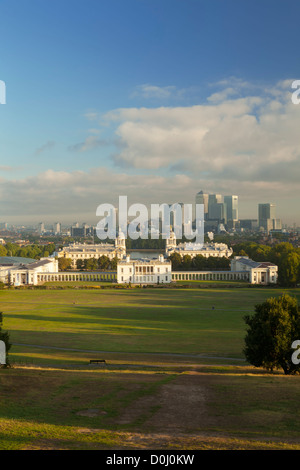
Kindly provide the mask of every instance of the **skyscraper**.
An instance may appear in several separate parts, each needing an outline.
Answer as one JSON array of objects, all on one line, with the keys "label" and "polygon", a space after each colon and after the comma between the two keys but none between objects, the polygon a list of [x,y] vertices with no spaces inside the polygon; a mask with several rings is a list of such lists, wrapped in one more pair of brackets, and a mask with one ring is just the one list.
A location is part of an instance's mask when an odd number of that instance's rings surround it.
[{"label": "skyscraper", "polygon": [[258,213],[259,225],[262,226],[263,226],[260,222],[265,220],[268,219],[275,219],[276,213],[276,208],[275,204],[265,203],[263,204],[258,204]]},{"label": "skyscraper", "polygon": [[224,196],[224,203],[226,204],[227,208],[227,222],[231,224],[233,227],[238,220],[238,196],[234,195],[229,195],[231,196]]},{"label": "skyscraper", "polygon": [[262,204],[258,204],[258,216],[259,228],[263,228],[268,234],[270,230],[275,229],[280,229],[281,227],[281,221],[280,219],[276,219],[276,208],[275,204],[268,203],[264,203]]},{"label": "skyscraper", "polygon": [[40,222],[38,228],[38,230],[39,234],[43,234],[45,231],[45,226],[43,222]]},{"label": "skyscraper", "polygon": [[61,230],[61,224],[59,222],[55,222],[53,228],[53,232],[56,234],[60,234]]},{"label": "skyscraper", "polygon": [[217,220],[219,224],[220,223],[227,224],[227,211],[226,204],[222,202],[218,203],[216,203],[210,204],[209,209],[209,220]]},{"label": "skyscraper", "polygon": [[204,218],[206,221],[208,214],[208,207],[209,195],[208,193],[204,193],[202,190],[196,194],[196,201],[195,199],[196,204],[203,204],[204,206]]},{"label": "skyscraper", "polygon": [[226,208],[226,207],[223,202],[223,196],[219,194],[209,194],[208,201],[208,220],[218,220],[226,223],[225,218],[227,221]]}]

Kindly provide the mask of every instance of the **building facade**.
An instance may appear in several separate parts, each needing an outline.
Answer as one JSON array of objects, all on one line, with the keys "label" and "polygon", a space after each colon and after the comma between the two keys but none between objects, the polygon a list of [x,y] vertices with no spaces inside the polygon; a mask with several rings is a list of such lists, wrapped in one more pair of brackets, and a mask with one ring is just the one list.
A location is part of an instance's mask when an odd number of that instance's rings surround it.
[{"label": "building facade", "polygon": [[268,233],[272,230],[274,229],[279,231],[282,227],[281,219],[276,218],[276,208],[275,204],[265,203],[263,204],[259,204],[258,207],[258,220],[259,228],[264,231]]},{"label": "building facade", "polygon": [[208,243],[200,244],[188,242],[181,243],[177,245],[175,232],[171,232],[169,237],[166,241],[166,247],[165,252],[166,256],[170,256],[173,253],[178,253],[182,257],[188,254],[192,258],[198,255],[201,255],[207,258],[211,256],[216,257],[224,257],[229,258],[233,254],[233,250],[223,243]]},{"label": "building facade", "polygon": [[231,269],[222,271],[185,271],[187,272],[179,271],[172,271],[172,281],[187,281],[191,280],[208,281],[243,281],[251,284],[268,285],[277,283],[278,275],[278,267],[272,263],[266,262],[256,262],[246,257],[235,257],[231,262]]},{"label": "building facade", "polygon": [[249,272],[249,282],[252,284],[261,284],[265,285],[272,284],[276,284],[278,279],[278,266],[272,263],[268,262],[256,262],[246,257],[239,256],[235,256],[231,263],[231,272]]},{"label": "building facade", "polygon": [[121,235],[116,238],[115,244],[104,243],[89,245],[91,244],[85,244],[75,243],[63,248],[58,252],[56,253],[58,258],[63,257],[68,258],[72,260],[72,267],[76,269],[76,264],[77,260],[82,260],[94,258],[97,259],[103,256],[107,256],[111,260],[114,258],[122,259],[126,254],[125,238]]},{"label": "building facade", "polygon": [[170,261],[164,259],[164,258],[161,254],[158,259],[132,259],[128,256],[124,259],[118,262],[117,269],[117,282],[120,283],[143,284],[156,284],[158,283],[163,284],[172,282],[172,266]]},{"label": "building facade", "polygon": [[58,273],[58,261],[54,258],[44,258],[35,261],[28,259],[27,261],[17,264],[6,265],[1,265],[0,270],[0,279],[3,283],[14,286],[31,285],[36,285],[40,282],[38,280],[40,275],[46,273]]}]

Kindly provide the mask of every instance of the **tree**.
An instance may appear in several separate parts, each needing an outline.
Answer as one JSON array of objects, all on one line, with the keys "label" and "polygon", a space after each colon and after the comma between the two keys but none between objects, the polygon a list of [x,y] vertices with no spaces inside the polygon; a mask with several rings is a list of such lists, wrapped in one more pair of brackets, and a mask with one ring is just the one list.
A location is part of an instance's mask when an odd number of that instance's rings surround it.
[{"label": "tree", "polygon": [[9,349],[11,348],[11,344],[9,341],[9,333],[7,332],[2,331],[3,317],[3,315],[1,311],[0,313],[0,340],[4,342],[5,343],[6,351],[6,365],[9,365],[7,358]]},{"label": "tree", "polygon": [[89,258],[84,260],[84,268],[89,271],[96,271],[98,267],[98,261],[97,259],[93,257],[94,258]]},{"label": "tree", "polygon": [[7,252],[6,248],[2,245],[0,245],[0,256],[7,256]]},{"label": "tree", "polygon": [[182,259],[179,253],[174,252],[169,256],[169,260],[171,260],[172,268],[172,270],[180,269],[182,261]]},{"label": "tree", "polygon": [[200,271],[205,269],[206,259],[203,255],[198,254],[193,258],[192,262],[193,266],[195,269]]},{"label": "tree", "polygon": [[263,303],[255,306],[255,313],[252,317],[248,315],[243,318],[249,327],[245,339],[245,346],[244,353],[247,361],[256,367],[263,367],[271,371],[282,368],[285,374],[293,374],[300,371],[300,365],[294,364],[292,360],[292,343],[296,340],[300,340],[300,311],[298,305],[297,300],[286,294],[278,298],[269,298]]},{"label": "tree", "polygon": [[76,266],[78,270],[83,270],[84,268],[84,261],[82,259],[78,259],[77,261],[76,259]]},{"label": "tree", "polygon": [[182,266],[181,266],[183,270],[190,270],[192,265],[192,259],[190,255],[184,255],[182,261]]},{"label": "tree", "polygon": [[282,254],[280,262],[278,269],[278,280],[281,285],[286,286],[296,286],[299,281],[300,257],[296,252],[286,253]]},{"label": "tree", "polygon": [[111,261],[110,263],[110,267],[112,270],[116,270],[117,269],[117,265],[119,260],[118,257],[114,257]]},{"label": "tree", "polygon": [[98,265],[100,269],[105,270],[109,268],[110,264],[110,259],[106,255],[102,255],[98,260]]},{"label": "tree", "polygon": [[69,258],[61,257],[59,258],[58,259],[58,266],[60,271],[65,271],[71,268],[72,264],[72,260]]}]

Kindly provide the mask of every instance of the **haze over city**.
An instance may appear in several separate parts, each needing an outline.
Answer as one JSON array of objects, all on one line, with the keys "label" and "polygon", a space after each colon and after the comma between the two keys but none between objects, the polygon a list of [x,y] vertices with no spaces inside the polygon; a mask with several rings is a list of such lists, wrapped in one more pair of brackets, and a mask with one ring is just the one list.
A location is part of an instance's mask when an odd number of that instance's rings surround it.
[{"label": "haze over city", "polygon": [[119,195],[127,195],[130,203],[194,203],[196,194],[201,190],[209,193],[236,194],[239,198],[240,218],[257,218],[258,203],[275,203],[277,216],[285,223],[299,225],[299,145],[300,107],[291,101],[293,80],[300,79],[300,66],[293,47],[298,39],[299,2],[222,1],[136,0],[85,1],[62,2],[57,0],[48,3],[32,0],[27,4],[14,0],[2,0],[1,5],[1,39],[0,79],[6,83],[6,104],[0,106],[1,198],[1,221],[18,224],[59,221],[70,224],[76,220],[93,224],[97,224],[96,209],[101,202],[117,205]]}]

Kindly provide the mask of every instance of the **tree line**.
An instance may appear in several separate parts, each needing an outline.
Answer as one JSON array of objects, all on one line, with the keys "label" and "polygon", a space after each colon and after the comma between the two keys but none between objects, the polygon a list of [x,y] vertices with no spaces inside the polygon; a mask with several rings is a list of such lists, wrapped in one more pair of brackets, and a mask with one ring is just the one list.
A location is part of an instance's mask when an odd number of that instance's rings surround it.
[{"label": "tree line", "polygon": [[[97,258],[79,259],[76,262],[76,266],[77,270],[84,271],[113,270],[117,269],[118,258],[114,257],[111,261],[108,256],[102,255],[101,257]],[[66,271],[72,269],[72,261],[70,258],[60,257],[58,260],[59,271]]]},{"label": "tree line", "polygon": [[172,265],[172,270],[177,271],[182,271],[195,270],[199,271],[208,270],[226,270],[230,269],[230,259],[223,257],[215,257],[211,256],[209,257],[205,257],[199,254],[192,258],[191,256],[186,254],[182,258],[179,253],[175,252],[168,257],[171,261]]},{"label": "tree line", "polygon": [[19,245],[8,242],[5,246],[0,244],[0,256],[15,257],[19,257],[35,259],[39,259],[43,257],[47,257],[51,255],[55,250],[55,244],[40,245],[34,244],[21,247]]}]

